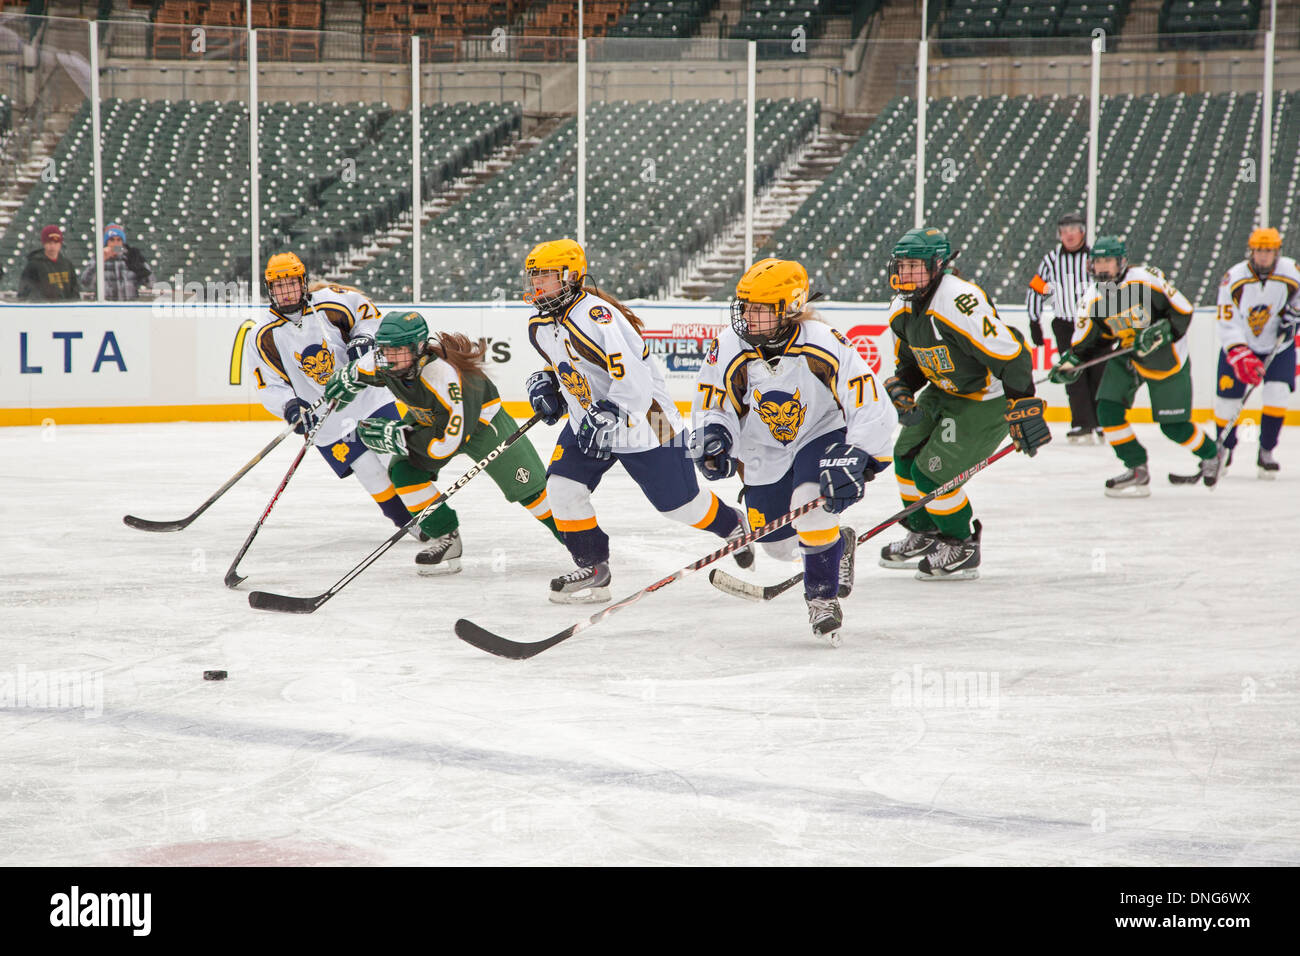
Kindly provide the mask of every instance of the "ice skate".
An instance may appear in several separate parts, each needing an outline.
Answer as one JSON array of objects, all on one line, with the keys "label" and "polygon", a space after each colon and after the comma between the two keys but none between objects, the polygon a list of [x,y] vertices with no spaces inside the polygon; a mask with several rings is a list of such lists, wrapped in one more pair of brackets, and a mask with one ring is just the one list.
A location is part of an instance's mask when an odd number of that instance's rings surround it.
[{"label": "ice skate", "polygon": [[427,576],[456,573],[461,570],[462,543],[457,529],[447,534],[431,540],[428,546],[416,554],[415,561],[418,573]]},{"label": "ice skate", "polygon": [[599,603],[610,600],[609,587],[611,576],[607,562],[601,562],[591,567],[580,567],[551,581],[549,600],[553,603],[562,604]]},{"label": "ice skate", "polygon": [[981,522],[976,519],[973,523],[973,533],[969,538],[959,539],[941,535],[937,536],[935,548],[920,561],[915,577],[919,580],[974,579],[979,577]]},{"label": "ice skate", "polygon": [[890,544],[882,548],[879,562],[880,566],[888,568],[915,569],[918,565],[920,559],[931,552],[936,545],[937,532],[919,532],[909,531],[905,539]]},{"label": "ice skate", "polygon": [[[753,567],[755,560],[754,551],[752,545],[739,549],[731,554],[738,566],[743,570],[748,570]],[[727,541],[730,542],[745,536],[750,532],[747,520],[743,512],[736,511],[740,524],[738,528],[727,537]]]},{"label": "ice skate", "polygon": [[1272,450],[1260,448],[1257,459],[1258,476],[1260,479],[1271,480],[1276,479],[1280,467],[1274,458]]},{"label": "ice skate", "polygon": [[1213,487],[1219,479],[1222,467],[1222,459],[1216,454],[1213,458],[1202,459],[1200,463],[1200,478],[1207,487]]},{"label": "ice skate", "polygon": [[843,543],[843,550],[838,569],[838,589],[837,594],[839,598],[844,598],[850,595],[854,583],[856,546],[857,542],[855,530],[843,526],[840,530],[840,536]]},{"label": "ice skate", "polygon": [[838,647],[840,643],[839,631],[842,624],[842,612],[839,602],[836,598],[806,598],[806,603],[808,608],[810,624],[814,638],[826,640],[831,647]]},{"label": "ice skate", "polygon": [[1145,497],[1150,495],[1150,482],[1148,465],[1142,464],[1132,468],[1128,469],[1116,477],[1105,480],[1105,494],[1110,497]]},{"label": "ice skate", "polygon": [[1082,426],[1069,429],[1066,434],[1067,441],[1072,444],[1093,444],[1093,435],[1091,430]]}]

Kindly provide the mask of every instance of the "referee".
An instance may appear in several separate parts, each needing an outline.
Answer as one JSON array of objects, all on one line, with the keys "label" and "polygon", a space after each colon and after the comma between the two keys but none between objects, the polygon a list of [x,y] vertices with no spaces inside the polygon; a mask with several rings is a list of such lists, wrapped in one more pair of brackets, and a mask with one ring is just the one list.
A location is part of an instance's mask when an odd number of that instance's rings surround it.
[{"label": "referee", "polygon": [[[1044,345],[1041,317],[1044,303],[1049,297],[1053,308],[1052,331],[1059,352],[1064,353],[1070,348],[1079,299],[1090,280],[1087,269],[1089,252],[1084,218],[1079,213],[1067,213],[1058,220],[1058,238],[1061,244],[1045,255],[1030,283],[1026,303],[1034,346]],[[1071,441],[1090,441],[1094,435],[1099,443],[1104,443],[1096,412],[1096,396],[1105,365],[1099,364],[1085,370],[1077,381],[1066,387],[1071,413],[1071,428],[1066,437]]]}]

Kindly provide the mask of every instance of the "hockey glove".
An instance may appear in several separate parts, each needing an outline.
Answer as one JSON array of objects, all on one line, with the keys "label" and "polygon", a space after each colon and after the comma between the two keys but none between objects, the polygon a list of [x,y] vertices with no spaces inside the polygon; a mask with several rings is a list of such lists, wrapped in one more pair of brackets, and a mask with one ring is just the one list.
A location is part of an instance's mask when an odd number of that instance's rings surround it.
[{"label": "hockey glove", "polygon": [[1032,343],[1036,347],[1040,347],[1044,345],[1044,339],[1042,327],[1040,320],[1031,320],[1030,325],[1030,331]]},{"label": "hockey glove", "polygon": [[722,424],[710,423],[692,433],[688,454],[695,462],[698,469],[707,480],[718,480],[730,477],[736,473],[738,465],[736,459],[731,456],[733,440],[731,435]]},{"label": "hockey glove", "polygon": [[919,424],[925,421],[926,414],[917,404],[913,393],[899,377],[894,376],[885,380],[884,386],[897,411],[900,423],[905,427]]},{"label": "hockey glove", "polygon": [[1041,446],[1051,441],[1051,432],[1044,419],[1045,402],[1040,397],[1031,396],[1008,399],[1007,409],[1004,416],[1009,426],[1009,435],[1018,450],[1032,457]]},{"label": "hockey glove", "polygon": [[1298,325],[1300,325],[1300,312],[1289,307],[1284,309],[1279,318],[1279,324],[1280,330],[1284,333],[1289,332],[1294,333]]},{"label": "hockey glove", "polygon": [[1231,348],[1226,355],[1227,360],[1238,380],[1248,385],[1258,385],[1263,381],[1265,369],[1263,361],[1246,345],[1240,344]]},{"label": "hockey glove", "polygon": [[324,388],[324,395],[327,400],[337,402],[337,408],[343,408],[357,397],[367,387],[360,380],[355,361],[337,370],[327,381]]},{"label": "hockey glove", "polygon": [[1135,339],[1135,353],[1140,357],[1144,357],[1173,341],[1172,328],[1167,319],[1160,319],[1148,327],[1139,331]]},{"label": "hockey glove", "polygon": [[357,437],[370,449],[378,453],[388,453],[404,458],[408,456],[407,435],[410,429],[398,420],[382,418],[369,418],[360,422],[356,429]]},{"label": "hockey glove", "polygon": [[827,499],[823,506],[826,511],[833,513],[841,513],[862,498],[866,483],[874,478],[877,463],[861,448],[850,444],[834,443],[827,446],[819,461],[819,493]]},{"label": "hockey glove", "polygon": [[317,418],[310,403],[296,396],[285,404],[282,414],[287,424],[292,425],[296,434],[305,435],[317,422]]},{"label": "hockey glove", "polygon": [[347,345],[347,356],[350,362],[354,362],[362,356],[366,354],[374,348],[375,341],[372,336],[364,334],[359,334],[350,339]]},{"label": "hockey glove", "polygon": [[619,407],[609,400],[601,400],[588,407],[586,414],[579,424],[576,434],[578,448],[582,453],[598,460],[608,460],[612,455],[615,436],[621,414]]},{"label": "hockey glove", "polygon": [[550,369],[535,372],[527,379],[526,386],[531,407],[535,413],[541,415],[547,425],[555,425],[565,412],[565,405],[555,373]]},{"label": "hockey glove", "polygon": [[1048,380],[1055,384],[1070,385],[1077,381],[1082,373],[1077,367],[1081,363],[1077,356],[1071,351],[1066,351],[1055,366],[1049,371]]}]

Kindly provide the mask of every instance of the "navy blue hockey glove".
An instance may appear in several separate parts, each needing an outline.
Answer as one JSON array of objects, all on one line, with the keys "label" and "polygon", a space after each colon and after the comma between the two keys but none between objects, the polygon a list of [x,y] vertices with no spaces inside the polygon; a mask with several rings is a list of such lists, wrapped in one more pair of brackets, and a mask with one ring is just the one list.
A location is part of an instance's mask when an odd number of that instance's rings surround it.
[{"label": "navy blue hockey glove", "polygon": [[364,334],[360,334],[351,338],[347,344],[346,352],[350,362],[354,362],[362,356],[366,354],[374,348],[375,340],[372,336]]},{"label": "navy blue hockey glove", "polygon": [[728,478],[735,474],[738,466],[736,459],[731,456],[733,438],[722,424],[712,423],[692,433],[688,453],[703,476],[710,481]]},{"label": "navy blue hockey glove", "polygon": [[317,422],[317,418],[310,403],[296,396],[285,404],[282,414],[287,424],[292,425],[296,434],[305,435]]},{"label": "navy blue hockey glove", "polygon": [[841,513],[862,498],[865,490],[865,483],[874,479],[877,464],[864,450],[854,445],[835,443],[826,447],[819,461],[819,478],[820,494],[827,499],[823,506],[826,511],[833,513]]},{"label": "navy blue hockey glove", "polygon": [[588,407],[586,414],[579,424],[576,432],[577,446],[582,453],[598,460],[607,460],[612,456],[615,436],[621,414],[619,407],[609,400],[601,400]]},{"label": "navy blue hockey glove", "polygon": [[541,415],[547,425],[555,425],[565,412],[565,403],[561,393],[558,380],[554,372],[549,369],[535,372],[527,379],[526,386],[531,407],[535,413]]}]

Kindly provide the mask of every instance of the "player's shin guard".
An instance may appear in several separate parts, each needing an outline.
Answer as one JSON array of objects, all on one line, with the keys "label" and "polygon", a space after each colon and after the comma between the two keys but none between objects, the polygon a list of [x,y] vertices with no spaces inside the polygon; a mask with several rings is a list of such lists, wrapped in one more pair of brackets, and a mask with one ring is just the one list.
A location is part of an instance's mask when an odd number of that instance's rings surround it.
[{"label": "player's shin guard", "polygon": [[1261,449],[1271,451],[1277,446],[1286,411],[1285,407],[1272,407],[1265,405],[1262,413],[1259,445]]},{"label": "player's shin guard", "polygon": [[1130,469],[1147,462],[1147,451],[1137,440],[1132,428],[1126,421],[1126,408],[1115,401],[1100,400],[1097,404],[1098,418],[1107,441],[1121,461]]},{"label": "player's shin guard", "polygon": [[[914,458],[896,458],[895,468],[901,499],[905,507],[917,502],[925,495],[919,490],[913,477]],[[909,530],[920,533],[937,531],[934,520],[925,509],[919,509],[903,519],[900,523]]]},{"label": "player's shin guard", "polygon": [[663,513],[666,517],[725,538],[740,527],[740,520],[736,510],[722,503],[710,490],[701,489],[697,495],[686,504]]},{"label": "player's shin guard", "polygon": [[352,473],[373,498],[385,516],[399,529],[408,523],[410,517],[391,480],[387,469],[375,453],[369,452],[358,457],[352,465]]},{"label": "player's shin guard", "polygon": [[843,542],[836,529],[834,540],[827,544],[810,547],[801,533],[800,538],[804,548],[804,589],[806,598],[836,598],[839,586],[839,565],[843,550]]},{"label": "player's shin guard", "polygon": [[547,492],[552,508],[556,527],[561,534],[563,542],[578,566],[588,568],[609,561],[609,538],[598,525],[588,488],[579,482],[561,476],[553,475],[548,479]]},{"label": "player's shin guard", "polygon": [[[403,459],[396,459],[389,465],[389,472],[398,497],[407,513],[402,523],[423,511],[440,493],[427,473]],[[420,530],[430,538],[440,538],[459,528],[457,513],[447,505],[442,503],[420,521]]]},{"label": "player's shin guard", "polygon": [[1162,423],[1159,427],[1165,436],[1185,447],[1203,460],[1213,458],[1217,455],[1217,446],[1195,422],[1177,422],[1175,423]]},{"label": "player's shin guard", "polygon": [[[964,539],[970,536],[973,510],[963,487],[960,486],[951,492],[935,498],[924,509],[936,529],[942,534],[953,538]],[[925,496],[940,486],[940,483],[933,480],[923,474],[916,474],[915,483],[918,490]]]},{"label": "player's shin guard", "polygon": [[564,538],[557,527],[548,499],[547,492],[544,490],[534,498],[519,502],[531,515],[548,528],[558,541],[564,543]]}]

